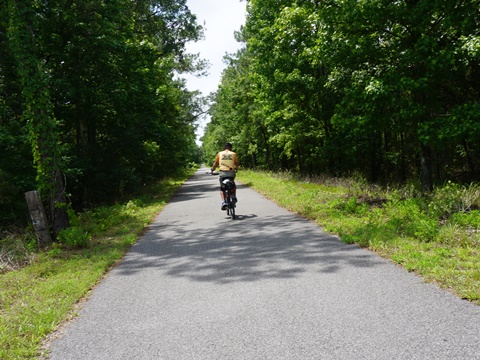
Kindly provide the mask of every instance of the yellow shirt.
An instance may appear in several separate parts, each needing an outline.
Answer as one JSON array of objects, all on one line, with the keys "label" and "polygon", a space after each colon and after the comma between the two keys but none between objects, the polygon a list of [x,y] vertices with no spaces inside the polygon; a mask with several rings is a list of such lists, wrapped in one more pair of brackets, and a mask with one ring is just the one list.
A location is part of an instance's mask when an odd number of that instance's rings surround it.
[{"label": "yellow shirt", "polygon": [[236,153],[233,152],[228,150],[224,150],[224,151],[219,152],[216,157],[215,161],[216,165],[218,162],[220,171],[231,171],[235,170],[236,167],[238,167],[238,159]]}]

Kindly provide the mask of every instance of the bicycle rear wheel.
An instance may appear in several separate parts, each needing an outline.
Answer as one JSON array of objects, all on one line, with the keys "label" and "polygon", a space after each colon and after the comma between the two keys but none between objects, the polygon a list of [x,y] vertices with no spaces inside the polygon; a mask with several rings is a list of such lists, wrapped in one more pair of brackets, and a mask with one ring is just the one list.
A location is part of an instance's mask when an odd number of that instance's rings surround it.
[{"label": "bicycle rear wheel", "polygon": [[229,196],[227,205],[228,207],[231,218],[233,221],[235,218],[235,204],[230,196]]}]

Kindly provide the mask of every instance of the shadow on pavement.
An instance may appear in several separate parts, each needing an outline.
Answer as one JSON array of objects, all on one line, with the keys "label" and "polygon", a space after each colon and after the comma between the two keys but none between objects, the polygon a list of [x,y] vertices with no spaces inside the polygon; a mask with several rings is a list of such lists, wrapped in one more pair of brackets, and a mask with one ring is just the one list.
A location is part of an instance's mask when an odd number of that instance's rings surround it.
[{"label": "shadow on pavement", "polygon": [[384,265],[381,259],[371,256],[368,252],[361,250],[355,245],[343,244],[337,237],[324,233],[304,219],[291,215],[260,218],[255,215],[242,215],[243,219],[255,219],[250,222],[224,230],[216,228],[198,230],[193,232],[185,229],[185,222],[153,225],[143,240],[135,245],[117,270],[126,275],[149,269],[154,269],[175,277],[183,277],[194,281],[222,283],[259,281],[272,278],[285,279],[295,277],[307,271],[321,272],[326,274],[341,271],[346,267],[363,268]]}]

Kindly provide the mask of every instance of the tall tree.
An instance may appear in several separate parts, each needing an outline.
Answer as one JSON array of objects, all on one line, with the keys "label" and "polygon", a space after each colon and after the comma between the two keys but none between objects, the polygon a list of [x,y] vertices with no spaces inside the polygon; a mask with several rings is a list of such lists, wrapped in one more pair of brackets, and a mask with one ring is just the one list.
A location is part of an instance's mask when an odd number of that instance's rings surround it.
[{"label": "tall tree", "polygon": [[17,77],[17,68],[15,59],[10,48],[7,33],[9,22],[7,2],[0,2],[0,9],[0,224],[4,223],[15,226],[23,223],[25,204],[23,197],[23,189],[35,189],[35,172],[32,168],[32,151],[27,133],[23,122],[20,118],[22,99],[20,94],[19,85],[16,81]]},{"label": "tall tree", "polygon": [[[435,183],[446,179],[473,180],[479,177],[478,106],[479,84],[479,51],[478,30],[480,23],[477,0],[458,1],[442,0],[409,1],[373,0],[284,1],[280,0],[251,1],[247,5],[247,19],[243,35],[247,47],[235,63],[249,62],[242,74],[225,73],[214,110],[216,119],[236,119],[236,108],[255,106],[255,111],[244,112],[247,117],[231,125],[240,134],[258,120],[266,130],[266,142],[273,150],[267,162],[269,166],[307,173],[329,173],[343,175],[358,173],[372,181],[401,182],[415,178],[420,178],[423,192],[428,192]],[[224,126],[221,122],[212,120],[205,143]],[[237,87],[237,92],[223,91],[241,78],[248,79],[249,87]]]},{"label": "tall tree", "polygon": [[[52,66],[56,113],[62,120],[62,133],[68,146],[69,177],[76,206],[85,206],[132,190],[154,177],[176,168],[178,164],[162,165],[174,158],[173,154],[190,151],[173,146],[182,142],[179,137],[187,134],[171,131],[175,126],[186,128],[178,122],[168,123],[182,115],[175,109],[180,98],[173,94],[180,90],[173,79],[174,70],[189,71],[195,67],[190,57],[185,55],[184,42],[198,39],[201,35],[201,29],[183,1],[140,1],[134,2],[119,0],[109,2],[57,0],[57,6],[47,12],[46,33],[54,33],[53,42],[46,43],[45,54]],[[194,139],[193,129],[187,136]],[[152,154],[153,148],[158,153]]]},{"label": "tall tree", "polygon": [[66,211],[66,201],[64,183],[59,163],[58,138],[56,123],[48,90],[48,84],[45,71],[37,52],[38,45],[35,40],[36,20],[35,4],[30,1],[20,0],[9,0],[9,16],[10,20],[9,31],[14,54],[18,63],[18,71],[25,103],[24,117],[29,126],[33,155],[37,171],[37,178],[41,191],[47,200],[49,207],[54,234],[68,226],[68,217]]},{"label": "tall tree", "polygon": [[[197,107],[193,106],[198,95],[187,91],[183,82],[176,80],[179,72],[200,70],[203,65],[196,55],[185,54],[185,42],[198,40],[202,35],[202,29],[186,5],[186,0],[142,0],[133,2],[128,0],[99,1],[83,0],[54,0],[40,1],[8,0],[0,3],[0,29],[8,30],[0,33],[0,83],[2,122],[0,133],[0,148],[8,154],[14,143],[17,148],[16,155],[28,164],[33,154],[43,195],[59,203],[58,194],[65,195],[65,185],[60,182],[66,179],[67,192],[75,208],[79,209],[92,204],[114,200],[161,176],[165,176],[188,163],[198,155],[194,132]],[[22,162],[3,159],[0,160],[0,183],[14,172]],[[28,126],[32,146],[29,154],[17,151]],[[58,217],[53,216],[56,230]]]}]

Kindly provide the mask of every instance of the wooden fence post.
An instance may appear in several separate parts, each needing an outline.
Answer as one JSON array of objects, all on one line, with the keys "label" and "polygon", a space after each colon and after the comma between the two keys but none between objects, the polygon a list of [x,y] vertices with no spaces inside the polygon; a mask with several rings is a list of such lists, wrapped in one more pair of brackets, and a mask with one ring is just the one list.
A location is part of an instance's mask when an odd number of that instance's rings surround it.
[{"label": "wooden fence post", "polygon": [[33,225],[37,235],[39,247],[44,247],[52,242],[51,236],[49,230],[49,226],[47,218],[39,192],[35,190],[36,191],[30,191],[25,193],[25,195],[29,210]]}]

